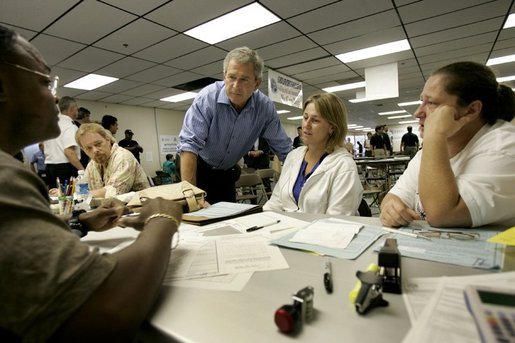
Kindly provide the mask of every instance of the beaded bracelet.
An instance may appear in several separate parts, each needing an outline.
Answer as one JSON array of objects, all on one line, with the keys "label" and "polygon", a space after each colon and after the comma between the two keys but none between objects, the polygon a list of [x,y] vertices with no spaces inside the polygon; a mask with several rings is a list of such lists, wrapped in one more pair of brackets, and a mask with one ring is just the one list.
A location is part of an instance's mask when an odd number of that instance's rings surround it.
[{"label": "beaded bracelet", "polygon": [[170,215],[163,213],[157,213],[150,216],[145,220],[144,225],[146,226],[150,221],[151,220],[155,218],[159,218],[159,217],[168,219],[175,223],[177,228],[177,239],[175,243],[172,247],[171,249],[173,250],[174,249],[178,246],[179,242],[179,229],[178,229],[180,224],[178,220],[174,217]]}]

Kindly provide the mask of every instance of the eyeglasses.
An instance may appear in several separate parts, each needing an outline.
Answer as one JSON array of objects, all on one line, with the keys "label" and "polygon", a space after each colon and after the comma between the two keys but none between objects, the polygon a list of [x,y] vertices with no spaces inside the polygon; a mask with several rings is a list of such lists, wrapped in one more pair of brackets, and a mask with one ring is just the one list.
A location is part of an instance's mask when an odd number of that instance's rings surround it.
[{"label": "eyeglasses", "polygon": [[25,71],[41,76],[49,80],[48,88],[53,96],[55,97],[57,94],[57,89],[59,80],[59,76],[53,76],[34,70],[28,68],[17,64],[12,63],[2,60],[0,60],[0,62]]},{"label": "eyeglasses", "polygon": [[450,231],[442,230],[426,230],[412,229],[412,232],[418,235],[428,238],[452,239],[459,240],[476,240],[480,238],[480,234],[477,232]]}]

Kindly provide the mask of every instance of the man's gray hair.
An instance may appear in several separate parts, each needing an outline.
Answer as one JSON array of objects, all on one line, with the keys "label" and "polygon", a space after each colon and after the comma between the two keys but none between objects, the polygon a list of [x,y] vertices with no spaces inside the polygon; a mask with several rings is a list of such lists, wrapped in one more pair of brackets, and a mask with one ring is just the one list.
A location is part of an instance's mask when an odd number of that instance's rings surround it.
[{"label": "man's gray hair", "polygon": [[253,63],[255,75],[256,79],[262,79],[264,66],[264,62],[259,56],[256,51],[251,49],[247,47],[240,47],[232,50],[227,54],[224,60],[223,65],[223,73],[225,77],[227,70],[230,61],[232,60],[238,64]]}]

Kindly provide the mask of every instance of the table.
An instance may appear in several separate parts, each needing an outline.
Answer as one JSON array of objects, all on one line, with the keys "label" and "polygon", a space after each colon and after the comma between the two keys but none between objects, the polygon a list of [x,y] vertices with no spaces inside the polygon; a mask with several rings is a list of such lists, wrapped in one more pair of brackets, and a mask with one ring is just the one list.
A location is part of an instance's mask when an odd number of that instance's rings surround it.
[{"label": "table", "polygon": [[[376,309],[364,316],[359,316],[347,298],[356,282],[355,274],[357,270],[365,270],[370,262],[377,263],[377,255],[370,248],[356,260],[345,260],[330,258],[333,270],[334,292],[328,295],[322,285],[323,259],[319,256],[294,250],[280,249],[291,267],[286,270],[256,272],[242,292],[214,291],[210,290],[164,287],[163,293],[140,336],[143,342],[170,342],[176,339],[181,342],[290,342],[294,340],[300,342],[400,342],[410,328],[409,318],[401,295],[385,293],[384,298],[391,304],[387,307]],[[315,291],[314,302],[315,318],[312,322],[305,324],[301,332],[294,338],[279,332],[273,320],[275,310],[284,304],[291,304],[291,294],[308,285],[314,286]],[[403,283],[409,278],[446,275],[453,276],[488,273],[489,271],[407,258],[402,258],[401,266]],[[372,225],[379,225],[379,218],[351,217],[340,217]],[[324,216],[304,214],[295,214],[296,219],[313,220]],[[515,251],[510,251],[509,259],[515,262]],[[509,262],[510,266],[508,270],[513,270],[515,263]]]}]

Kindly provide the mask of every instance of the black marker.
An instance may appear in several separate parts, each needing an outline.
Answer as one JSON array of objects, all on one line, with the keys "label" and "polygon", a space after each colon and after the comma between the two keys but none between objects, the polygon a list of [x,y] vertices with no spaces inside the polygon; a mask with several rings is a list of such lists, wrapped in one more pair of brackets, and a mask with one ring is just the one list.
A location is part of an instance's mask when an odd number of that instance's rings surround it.
[{"label": "black marker", "polygon": [[324,262],[324,273],[323,278],[324,286],[327,292],[328,293],[332,293],[333,291],[332,272],[331,271],[331,263],[327,258]]}]

